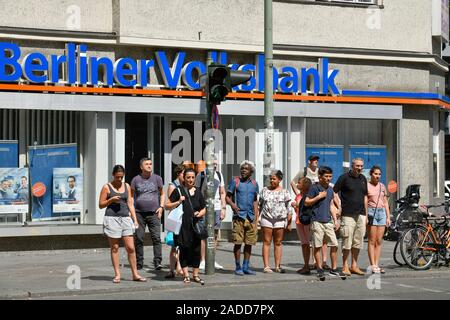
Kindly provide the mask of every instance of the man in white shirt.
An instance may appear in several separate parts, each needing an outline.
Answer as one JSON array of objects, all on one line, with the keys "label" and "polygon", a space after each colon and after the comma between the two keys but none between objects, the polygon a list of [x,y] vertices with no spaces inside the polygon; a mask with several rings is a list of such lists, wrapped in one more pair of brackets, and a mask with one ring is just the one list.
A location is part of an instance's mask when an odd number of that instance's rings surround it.
[{"label": "man in white shirt", "polygon": [[[218,162],[216,157],[214,157],[214,185],[215,195],[214,199],[215,221],[215,241],[217,247],[218,234],[221,226],[221,222],[225,217],[226,212],[226,208],[224,180],[223,175],[217,170],[218,166]],[[206,170],[198,173],[196,177],[195,183],[196,189],[199,187],[206,200],[207,175]],[[203,270],[205,267],[205,242],[202,240],[201,260],[200,267]],[[223,267],[215,261],[215,269],[223,269]]]},{"label": "man in white shirt", "polygon": [[298,195],[299,191],[297,188],[297,184],[299,179],[303,177],[306,177],[310,179],[313,183],[313,184],[318,182],[319,181],[318,172],[318,164],[319,156],[315,155],[311,155],[308,159],[308,166],[303,168],[303,170],[299,171],[290,183],[292,188],[295,195]]}]

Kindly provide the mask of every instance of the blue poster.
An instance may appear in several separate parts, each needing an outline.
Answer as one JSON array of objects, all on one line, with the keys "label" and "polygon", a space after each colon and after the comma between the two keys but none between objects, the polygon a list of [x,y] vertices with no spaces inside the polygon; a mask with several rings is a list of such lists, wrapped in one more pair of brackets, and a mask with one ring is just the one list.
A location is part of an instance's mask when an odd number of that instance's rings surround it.
[{"label": "blue poster", "polygon": [[28,213],[29,205],[28,169],[26,168],[0,168],[0,214],[7,213]]},{"label": "blue poster", "polygon": [[58,214],[61,216],[77,216],[79,217],[83,207],[83,170],[80,168],[55,168],[53,171],[53,211],[54,215]]},{"label": "blue poster", "polygon": [[374,146],[369,145],[365,146],[349,146],[349,159],[351,164],[352,159],[357,158],[362,158],[364,161],[364,166],[363,173],[369,181],[370,177],[370,170],[372,166],[376,165],[381,167],[382,171],[381,182],[386,186],[386,146]]},{"label": "blue poster", "polygon": [[16,168],[19,166],[18,153],[18,141],[16,140],[6,141],[8,140],[4,140],[0,141],[0,168]]},{"label": "blue poster", "polygon": [[335,183],[340,175],[343,173],[343,163],[344,159],[343,146],[339,146],[315,145],[306,145],[306,164],[308,163],[308,159],[310,155],[315,155],[319,156],[319,166],[326,166],[330,167],[333,171],[333,176],[332,183]]},{"label": "blue poster", "polygon": [[53,168],[74,168],[78,167],[77,154],[77,144],[66,144],[64,145],[55,145],[37,146],[29,147],[29,162],[32,190],[35,185],[41,183],[46,187],[44,188],[40,188],[40,193],[33,194],[32,209],[32,220],[50,220],[60,218],[59,214],[55,215],[53,214],[52,205],[52,194],[53,172]]}]

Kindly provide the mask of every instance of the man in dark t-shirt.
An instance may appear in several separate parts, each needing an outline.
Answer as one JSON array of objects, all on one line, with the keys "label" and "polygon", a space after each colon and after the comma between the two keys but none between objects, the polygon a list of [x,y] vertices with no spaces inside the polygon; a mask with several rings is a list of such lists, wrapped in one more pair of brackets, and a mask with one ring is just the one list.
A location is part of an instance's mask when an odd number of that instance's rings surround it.
[{"label": "man in dark t-shirt", "polygon": [[337,260],[338,242],[335,233],[339,228],[339,221],[337,220],[336,213],[330,210],[330,206],[337,196],[329,184],[332,178],[332,169],[323,165],[318,171],[319,179],[319,183],[314,184],[307,195],[305,202],[305,206],[312,207],[312,215],[311,230],[314,249],[314,255],[316,262],[317,276],[321,281],[325,281],[322,258],[322,247],[325,242],[331,247],[331,255],[332,265],[329,273],[333,276],[339,276],[342,280],[347,277],[337,269]]},{"label": "man in dark t-shirt", "polygon": [[147,224],[152,239],[154,256],[153,262],[156,270],[162,270],[162,247],[160,234],[161,232],[161,218],[163,211],[165,198],[163,188],[163,182],[161,177],[152,172],[152,160],[148,158],[144,158],[140,160],[141,174],[134,177],[131,182],[131,191],[134,198],[135,196],[135,206],[136,216],[139,223],[139,227],[136,231],[135,238],[135,242],[137,265],[137,269],[142,269],[144,257],[143,251],[145,231]]},{"label": "man in dark t-shirt", "polygon": [[[363,247],[363,243],[366,227],[366,222],[368,203],[367,179],[361,173],[364,166],[364,161],[360,158],[356,158],[352,160],[352,170],[340,176],[337,181],[334,187],[334,192],[339,193],[342,204],[341,230],[343,254],[343,272],[347,275],[355,274],[360,275],[366,274],[359,268],[357,263],[359,252]],[[352,256],[351,268],[349,269],[347,261],[351,249]]]}]

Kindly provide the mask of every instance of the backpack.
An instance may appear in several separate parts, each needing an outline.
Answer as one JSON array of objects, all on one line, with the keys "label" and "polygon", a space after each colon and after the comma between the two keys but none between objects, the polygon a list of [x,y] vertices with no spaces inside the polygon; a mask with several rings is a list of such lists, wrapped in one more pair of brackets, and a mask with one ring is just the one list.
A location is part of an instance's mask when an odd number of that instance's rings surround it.
[{"label": "backpack", "polygon": [[313,206],[309,206],[309,207],[305,205],[305,202],[307,195],[306,195],[302,197],[302,198],[299,205],[299,219],[300,223],[304,225],[308,225],[311,223],[311,219],[313,214]]},{"label": "backpack", "polygon": [[[200,174],[201,179],[200,180],[200,189],[203,195],[204,194],[205,196],[206,192],[206,186],[204,187],[203,188],[206,177],[206,170],[200,172]],[[219,189],[222,182],[222,174],[218,171],[214,171],[218,173],[217,174],[219,178],[219,185],[218,187]]]},{"label": "backpack", "polygon": [[[235,184],[235,191],[232,196],[232,200],[235,204],[235,195],[237,192],[240,182],[240,178],[239,176],[235,176],[234,178]],[[251,181],[255,188],[256,188],[257,184],[257,183],[255,179],[251,178]]]}]

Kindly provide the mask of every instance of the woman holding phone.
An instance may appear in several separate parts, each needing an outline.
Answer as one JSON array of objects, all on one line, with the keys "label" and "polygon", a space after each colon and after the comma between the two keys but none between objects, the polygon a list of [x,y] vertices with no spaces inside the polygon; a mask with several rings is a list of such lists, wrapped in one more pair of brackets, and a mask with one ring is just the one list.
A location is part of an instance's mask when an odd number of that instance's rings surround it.
[{"label": "woman holding phone", "polygon": [[120,241],[122,238],[126,249],[133,277],[133,281],[145,282],[148,280],[138,274],[134,241],[134,232],[138,225],[134,208],[133,198],[131,195],[130,186],[122,181],[125,173],[124,167],[120,165],[116,165],[113,169],[113,181],[104,185],[100,193],[99,204],[100,209],[106,208],[103,226],[104,233],[108,238],[111,251],[111,257],[115,275],[113,279],[113,283],[120,283],[121,279],[119,264],[119,247]]}]

